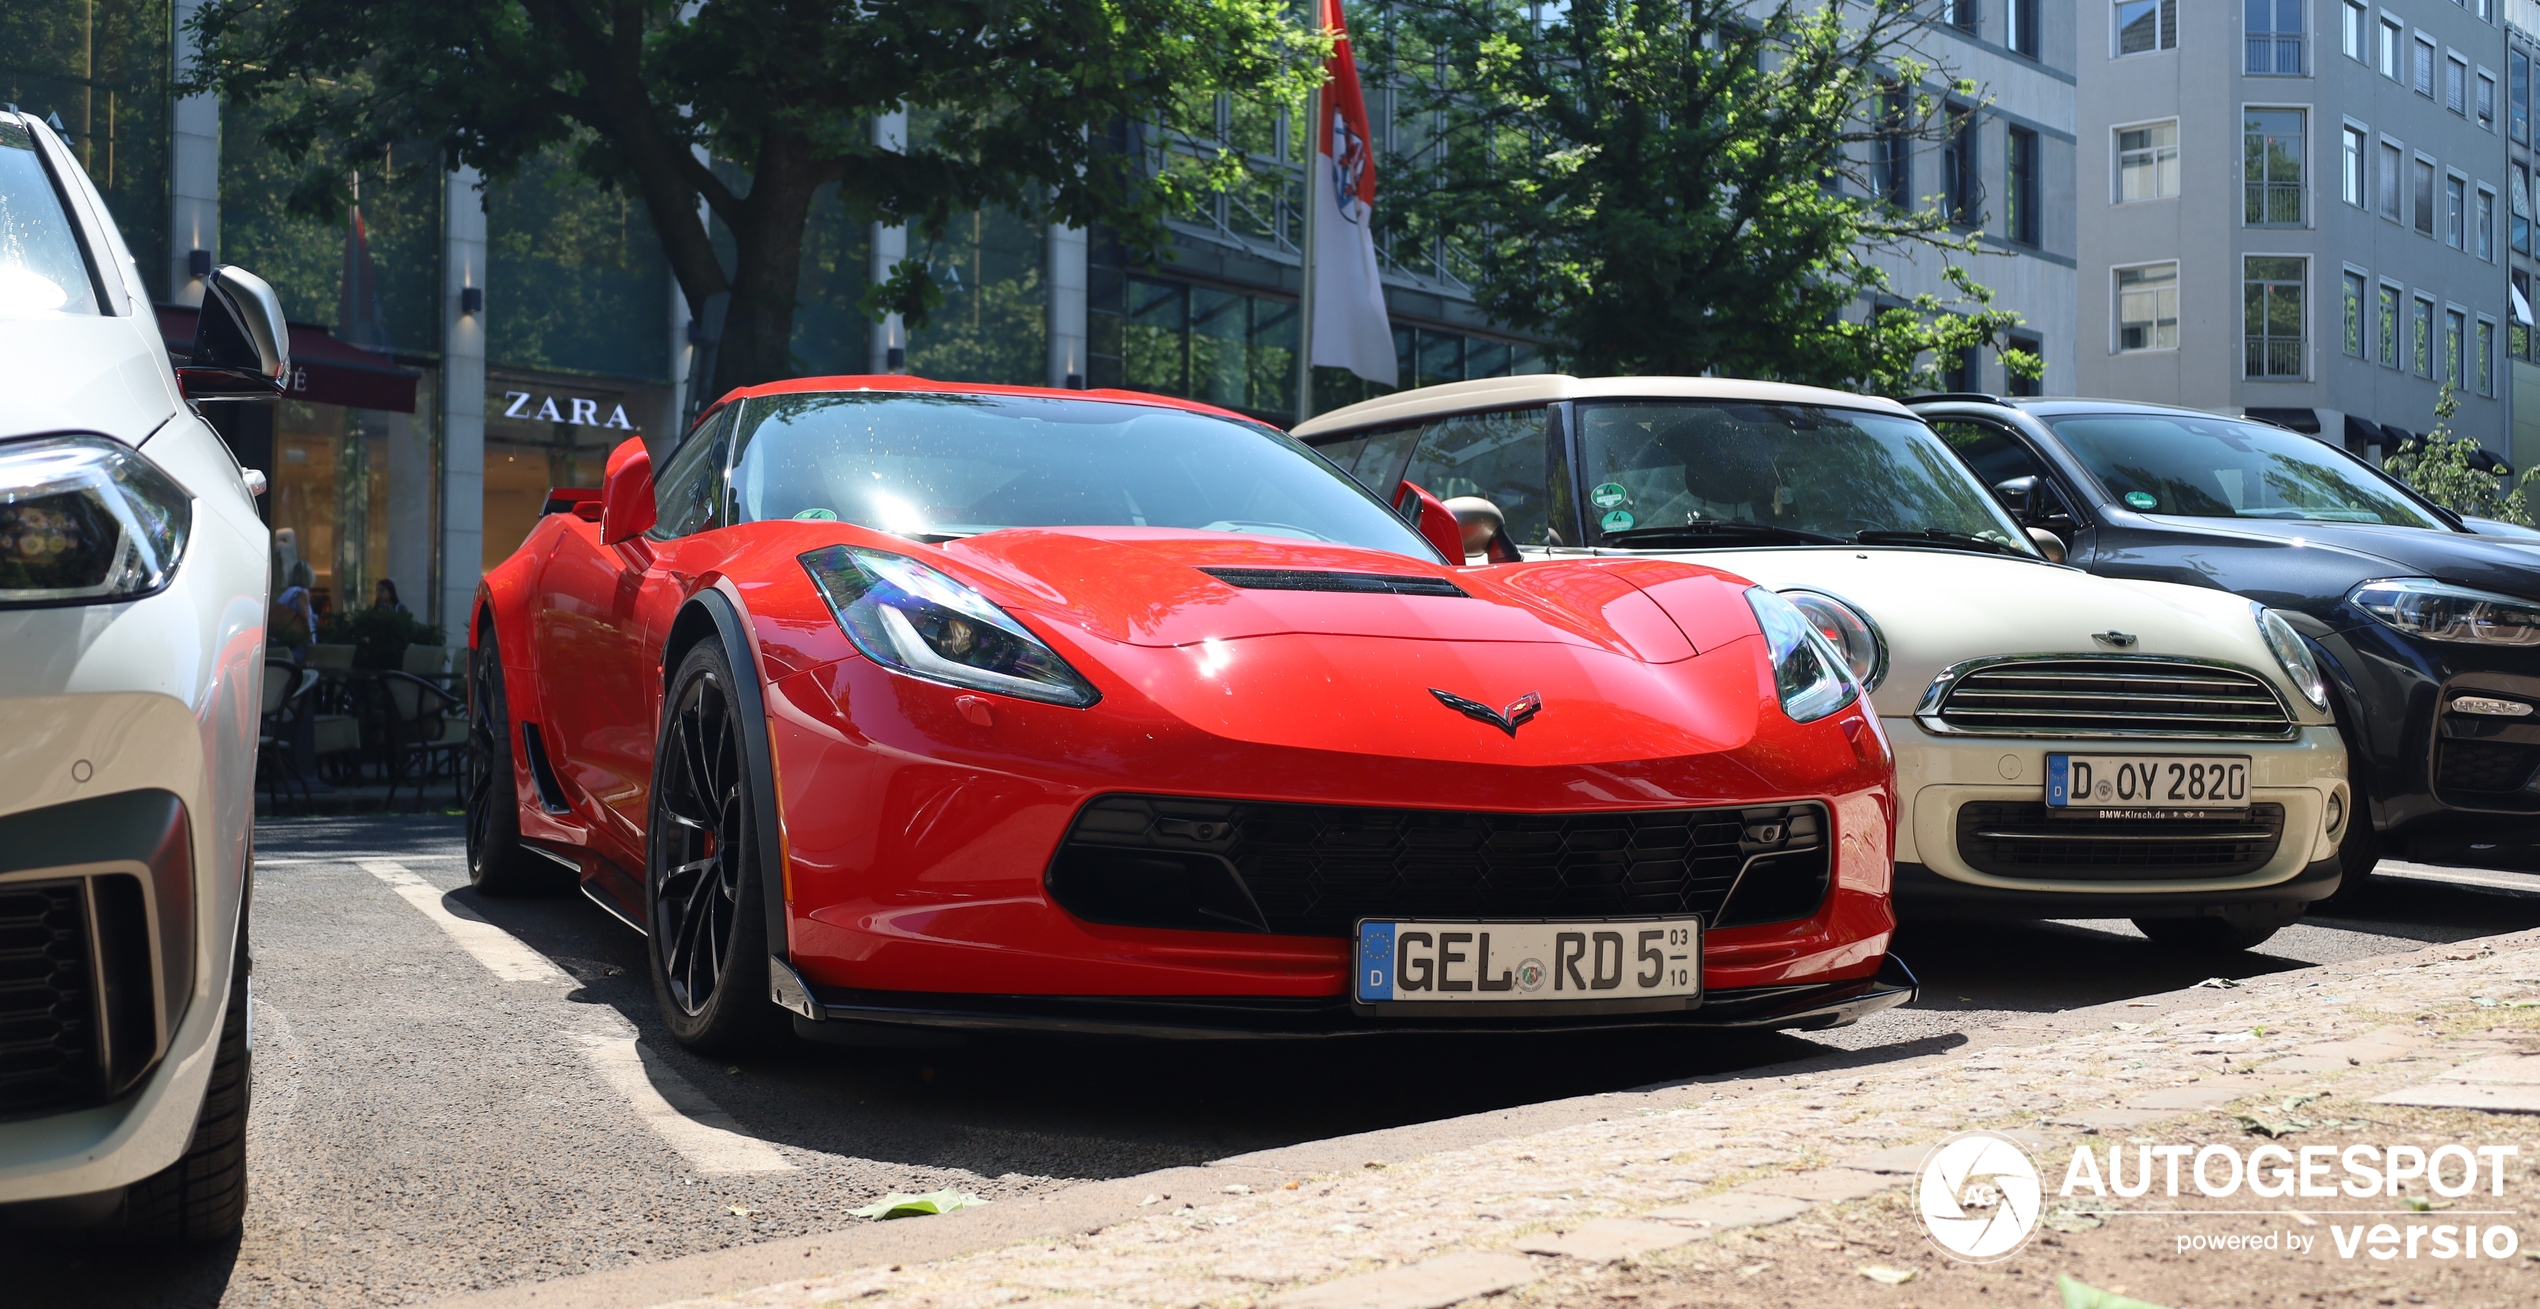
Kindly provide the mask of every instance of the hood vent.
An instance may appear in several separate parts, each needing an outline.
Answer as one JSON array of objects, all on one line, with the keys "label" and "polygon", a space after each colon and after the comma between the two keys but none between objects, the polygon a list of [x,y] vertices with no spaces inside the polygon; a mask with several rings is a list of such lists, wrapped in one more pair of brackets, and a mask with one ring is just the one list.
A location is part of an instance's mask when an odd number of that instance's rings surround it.
[{"label": "hood vent", "polygon": [[1206,568],[1199,570],[1228,585],[1243,589],[1401,595],[1465,598],[1470,594],[1446,579],[1412,575],[1312,570],[1223,568]]}]

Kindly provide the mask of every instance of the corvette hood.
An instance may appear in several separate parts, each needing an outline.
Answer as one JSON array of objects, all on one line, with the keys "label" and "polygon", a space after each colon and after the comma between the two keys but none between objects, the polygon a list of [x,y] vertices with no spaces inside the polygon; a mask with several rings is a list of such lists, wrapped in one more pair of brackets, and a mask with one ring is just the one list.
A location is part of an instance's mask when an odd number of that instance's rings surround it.
[{"label": "corvette hood", "polygon": [[2315,576],[2324,570],[2351,572],[2346,585],[2391,576],[2422,576],[2475,588],[2540,599],[2540,541],[2478,536],[2419,528],[2313,521],[2191,518],[2146,515],[2147,522],[2216,539],[2217,548],[2301,550],[2306,553],[2304,574]]}]

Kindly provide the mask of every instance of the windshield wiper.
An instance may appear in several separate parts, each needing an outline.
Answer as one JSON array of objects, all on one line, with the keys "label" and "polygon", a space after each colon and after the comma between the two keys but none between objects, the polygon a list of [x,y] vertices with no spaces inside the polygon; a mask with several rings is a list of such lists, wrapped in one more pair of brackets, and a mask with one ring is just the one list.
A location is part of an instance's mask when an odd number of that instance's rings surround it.
[{"label": "windshield wiper", "polygon": [[1716,537],[1731,537],[1805,544],[1843,544],[1843,539],[1837,536],[1747,521],[1709,519],[1674,525],[1638,527],[1602,533],[1605,544],[1642,544],[1674,538],[1690,538],[1701,542]]},{"label": "windshield wiper", "polygon": [[2001,542],[1973,534],[1935,528],[1914,530],[1867,530],[1856,533],[1853,540],[1865,544],[1929,545],[2005,554],[2023,557],[2033,557],[2031,553]]}]

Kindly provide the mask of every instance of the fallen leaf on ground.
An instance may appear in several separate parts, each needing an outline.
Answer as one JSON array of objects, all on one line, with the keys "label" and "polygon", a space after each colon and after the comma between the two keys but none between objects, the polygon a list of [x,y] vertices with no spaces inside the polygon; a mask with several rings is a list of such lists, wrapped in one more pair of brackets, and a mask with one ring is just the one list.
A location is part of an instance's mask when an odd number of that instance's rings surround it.
[{"label": "fallen leaf on ground", "polygon": [[2067,1275],[2058,1275],[2057,1287],[2065,1309],[2162,1309],[2162,1307],[2090,1286]]},{"label": "fallen leaf on ground", "polygon": [[2296,1210],[2285,1210],[2286,1213],[2305,1226],[2318,1226],[2318,1221],[2307,1213]]},{"label": "fallen leaf on ground", "polygon": [[934,1215],[990,1203],[973,1194],[940,1189],[934,1192],[919,1194],[891,1193],[875,1204],[849,1210],[850,1215],[875,1220]]},{"label": "fallen leaf on ground", "polygon": [[1918,1276],[1918,1269],[1902,1269],[1881,1265],[1864,1266],[1858,1270],[1859,1274],[1874,1281],[1893,1286],[1904,1284],[1913,1280]]},{"label": "fallen leaf on ground", "polygon": [[754,1215],[758,1211],[754,1209],[740,1206],[730,1206],[729,1211],[733,1216],[746,1217]]},{"label": "fallen leaf on ground", "polygon": [[2279,1139],[2285,1136],[2317,1126],[2313,1120],[2295,1117],[2290,1117],[2280,1120],[2251,1115],[2234,1115],[2235,1119],[2242,1127],[2245,1132]]},{"label": "fallen leaf on ground", "polygon": [[2137,1023],[2119,1022],[2112,1025],[2117,1031],[2131,1031],[2140,1030],[2142,1025]]},{"label": "fallen leaf on ground", "polygon": [[2223,977],[2210,977],[2204,980],[2194,984],[2192,988],[2237,989],[2243,985],[2239,980]]}]

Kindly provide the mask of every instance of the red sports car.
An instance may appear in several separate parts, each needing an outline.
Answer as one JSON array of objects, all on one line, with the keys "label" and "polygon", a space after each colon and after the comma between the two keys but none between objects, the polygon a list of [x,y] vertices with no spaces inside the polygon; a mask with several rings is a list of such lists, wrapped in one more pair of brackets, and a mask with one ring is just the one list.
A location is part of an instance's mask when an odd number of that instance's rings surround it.
[{"label": "red sports car", "polygon": [[1912,997],[1912,977],[1889,956],[1893,765],[1841,657],[1781,598],[1714,569],[1647,560],[1465,566],[1455,518],[1409,483],[1391,508],[1312,451],[1241,415],[1160,397],[842,376],[738,390],[702,416],[657,475],[640,441],[616,450],[599,492],[558,492],[525,544],[487,577],[471,625],[470,875],[489,894],[579,887],[649,937],[654,991],[674,1036],[701,1049],[731,1049],[785,1033],[845,1042],[932,1039],[911,1029],[1020,1028],[1191,1036],[1314,1036],[1410,1029],[1515,1031],[1588,1026],[1833,1026]]}]

